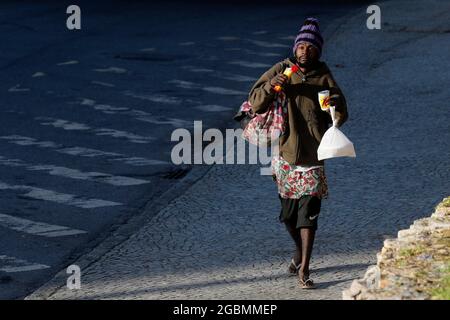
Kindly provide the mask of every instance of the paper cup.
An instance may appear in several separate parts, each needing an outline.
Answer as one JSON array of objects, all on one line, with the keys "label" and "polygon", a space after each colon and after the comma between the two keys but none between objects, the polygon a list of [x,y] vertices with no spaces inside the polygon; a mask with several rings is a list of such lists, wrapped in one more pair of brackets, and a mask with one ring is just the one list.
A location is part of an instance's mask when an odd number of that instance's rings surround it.
[{"label": "paper cup", "polygon": [[329,105],[328,100],[330,93],[330,91],[328,90],[323,90],[325,91],[320,91],[318,94],[319,103],[322,110],[325,111],[329,109]]}]

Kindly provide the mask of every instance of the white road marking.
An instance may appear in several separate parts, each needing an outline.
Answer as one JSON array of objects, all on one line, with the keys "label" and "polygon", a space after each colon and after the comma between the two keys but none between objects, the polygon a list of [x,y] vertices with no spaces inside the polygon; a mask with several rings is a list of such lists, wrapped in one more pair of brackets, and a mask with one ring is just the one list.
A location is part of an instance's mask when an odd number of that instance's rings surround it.
[{"label": "white road marking", "polygon": [[200,87],[200,85],[192,82],[182,80],[174,79],[167,82],[175,85],[178,87],[186,89],[199,89]]},{"label": "white road marking", "polygon": [[98,110],[111,112],[115,113],[118,111],[122,111],[129,110],[129,108],[123,107],[116,107],[104,104],[95,104],[94,107],[94,109]]},{"label": "white road marking", "polygon": [[111,67],[107,68],[101,68],[93,69],[94,71],[99,72],[108,73],[112,73],[123,74],[127,72],[127,70],[123,68],[114,67]]},{"label": "white road marking", "polygon": [[29,186],[23,185],[11,185],[0,181],[0,190],[15,190],[28,192],[22,195],[25,197],[53,202],[61,204],[73,206],[86,209],[110,206],[114,206],[123,205],[122,203],[99,199],[91,199],[84,197],[71,194],[61,193],[51,190]]},{"label": "white road marking", "polygon": [[178,87],[186,89],[190,89],[201,90],[217,94],[228,95],[247,95],[248,93],[246,92],[229,89],[220,87],[203,87],[199,84],[194,83],[189,81],[177,80],[176,79],[168,82],[169,83],[173,84]]},{"label": "white road marking", "polygon": [[51,175],[58,176],[66,178],[91,181],[100,183],[104,183],[116,186],[130,186],[150,183],[151,181],[123,176],[116,176],[100,172],[83,172],[79,170],[60,166],[39,164],[34,164],[27,163],[19,159],[10,159],[0,156],[0,165],[12,167],[21,167],[29,171],[47,171]]},{"label": "white road marking", "polygon": [[232,110],[232,108],[220,106],[221,105],[200,105],[202,106],[197,106],[194,108],[201,110],[201,111],[210,112],[220,112]]},{"label": "white road marking", "polygon": [[114,84],[98,81],[91,81],[92,84],[95,84],[107,87],[115,87],[115,85]]},{"label": "white road marking", "polygon": [[230,64],[237,65],[244,67],[253,68],[268,68],[272,66],[267,64],[262,63],[258,63],[249,61],[232,61],[228,63]]},{"label": "white road marking", "polygon": [[120,161],[126,164],[134,166],[158,165],[165,164],[170,164],[166,161],[163,161],[143,158],[141,157],[130,157],[123,154],[112,152],[108,152],[100,150],[81,147],[64,147],[63,145],[57,144],[51,141],[39,141],[33,138],[19,135],[11,135],[7,136],[0,136],[0,139],[6,140],[11,143],[23,146],[37,146],[41,148],[52,148],[56,152],[57,152],[74,156],[95,157],[106,157],[110,161]]},{"label": "white road marking", "polygon": [[195,42],[190,41],[188,42],[182,42],[178,44],[181,46],[188,46],[195,45]]},{"label": "white road marking", "polygon": [[100,104],[96,104],[94,100],[85,98],[81,98],[81,105],[89,106],[106,114],[118,114],[122,115],[133,116],[137,120],[145,122],[150,123],[161,125],[171,125],[177,128],[183,127],[186,128],[193,127],[193,122],[190,122],[183,119],[172,118],[168,118],[161,116],[153,116],[152,114],[145,111],[123,107],[115,107],[107,105]]},{"label": "white road marking", "polygon": [[243,75],[229,73],[225,72],[221,72],[210,69],[200,68],[193,66],[188,66],[190,65],[186,66],[181,67],[188,70],[192,72],[203,73],[201,72],[208,73],[213,73],[211,76],[222,79],[234,81],[243,82],[255,81],[258,79],[256,78]]},{"label": "white road marking", "polygon": [[248,92],[240,91],[229,89],[218,87],[203,87],[202,90],[213,93],[225,95],[248,95]]},{"label": "white road marking", "polygon": [[159,103],[172,104],[180,104],[183,102],[180,98],[168,96],[160,94],[151,95],[139,94],[134,93],[129,91],[126,91],[122,93],[127,96],[131,96],[131,97],[150,101]]},{"label": "white road marking", "polygon": [[139,51],[146,52],[151,52],[155,51],[155,48],[151,47],[152,48],[144,48]]},{"label": "white road marking", "polygon": [[48,117],[35,117],[35,120],[48,120],[45,122],[41,122],[40,125],[48,125],[52,126],[56,128],[61,128],[65,130],[74,130],[89,131],[95,134],[100,136],[104,135],[113,137],[114,138],[126,138],[129,142],[142,144],[143,143],[151,143],[156,138],[149,136],[142,136],[127,132],[108,128],[92,128],[87,125],[81,123],[71,122],[63,119],[59,119]]},{"label": "white road marking", "polygon": [[256,55],[259,56],[268,57],[283,56],[282,54],[270,52],[266,52],[264,51],[260,52],[247,49],[244,49],[243,51],[248,54]]},{"label": "white road marking", "polygon": [[57,64],[58,66],[69,65],[78,64],[79,62],[75,60],[69,60],[71,61],[62,62]]},{"label": "white road marking", "polygon": [[0,271],[3,271],[9,273],[18,272],[22,272],[38,270],[50,268],[50,266],[42,264],[32,263],[22,259],[20,259],[13,257],[4,255],[0,255]]},{"label": "white road marking", "polygon": [[81,99],[83,100],[79,103],[82,105],[94,106],[95,104],[95,100],[84,98]]},{"label": "white road marking", "polygon": [[182,66],[183,69],[187,69],[192,72],[201,73],[211,73],[216,71],[212,69],[198,67],[188,66]]},{"label": "white road marking", "polygon": [[267,31],[266,30],[262,30],[260,31],[256,31],[251,34],[258,35],[267,34]]},{"label": "white road marking", "polygon": [[46,76],[46,74],[42,72],[37,72],[33,74],[32,77],[41,77]]},{"label": "white road marking", "polygon": [[176,128],[188,128],[193,127],[193,122],[189,122],[185,120],[181,119],[173,118],[166,118],[162,120],[158,120],[158,117],[147,116],[146,117],[142,117],[136,118],[137,120],[154,124],[161,125],[171,125]]},{"label": "white road marking", "polygon": [[8,215],[4,214],[0,214],[0,226],[11,229],[16,231],[38,236],[50,237],[54,237],[67,236],[88,233],[85,231],[76,229],[72,229],[68,227],[56,225],[53,225],[41,222],[37,222]]},{"label": "white road marking", "polygon": [[233,81],[244,82],[253,82],[257,80],[257,78],[245,76],[243,75],[234,74],[218,73],[216,76],[219,78]]},{"label": "white road marking", "polygon": [[84,124],[74,122],[70,122],[66,120],[47,117],[36,117],[33,119],[38,120],[47,120],[47,122],[41,122],[42,125],[50,125],[56,128],[61,128],[65,130],[88,130],[91,128],[90,127]]},{"label": "white road marking", "polygon": [[296,38],[296,36],[281,36],[283,37],[279,37],[278,39],[285,40],[295,40]]},{"label": "white road marking", "polygon": [[21,92],[30,91],[30,89],[28,88],[21,88],[21,85],[19,84],[16,85],[8,89],[9,92]]},{"label": "white road marking", "polygon": [[267,42],[258,40],[246,39],[249,42],[255,45],[266,48],[287,48],[291,47],[291,46],[284,44],[275,43],[271,42]]},{"label": "white road marking", "polygon": [[222,36],[217,38],[218,40],[227,41],[233,41],[241,39],[239,37],[229,36]]}]

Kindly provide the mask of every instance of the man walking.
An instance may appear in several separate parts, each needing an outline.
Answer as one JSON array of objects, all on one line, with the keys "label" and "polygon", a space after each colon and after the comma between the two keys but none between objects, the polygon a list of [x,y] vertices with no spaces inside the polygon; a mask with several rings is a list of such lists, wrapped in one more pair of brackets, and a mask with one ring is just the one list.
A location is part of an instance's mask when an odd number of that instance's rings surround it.
[{"label": "man walking", "polygon": [[[337,123],[338,128],[348,119],[346,100],[326,64],[320,60],[323,43],[323,39],[320,32],[318,20],[314,18],[307,18],[295,40],[293,48],[293,56],[276,64],[263,74],[251,90],[248,100],[255,113],[264,113],[275,96],[275,86],[282,86],[287,99],[288,121],[286,133],[280,137],[279,154],[272,159],[272,173],[278,187],[279,198],[281,203],[280,221],[284,222],[289,233],[294,241],[296,249],[288,269],[291,274],[297,275],[300,286],[307,289],[314,288],[314,283],[310,276],[309,266],[321,203],[321,199],[328,197],[328,190],[323,160],[317,160],[317,150],[323,135],[332,122],[331,115],[320,108],[318,100],[318,92],[325,90],[330,90],[329,105],[335,106]],[[282,73],[285,69],[296,65],[300,69],[289,78]]]}]

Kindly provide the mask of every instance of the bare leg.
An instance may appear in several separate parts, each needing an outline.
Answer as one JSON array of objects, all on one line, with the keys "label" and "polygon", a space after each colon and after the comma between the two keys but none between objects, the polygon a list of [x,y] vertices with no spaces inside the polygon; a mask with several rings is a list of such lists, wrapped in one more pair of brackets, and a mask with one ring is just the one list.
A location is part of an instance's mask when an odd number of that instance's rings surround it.
[{"label": "bare leg", "polygon": [[295,252],[293,258],[295,264],[298,265],[300,264],[302,257],[302,249],[300,233],[300,229],[295,227],[296,226],[295,222],[289,221],[285,221],[286,228],[290,235],[294,241],[295,245]]},{"label": "bare leg", "polygon": [[306,280],[309,276],[309,266],[315,235],[315,230],[311,228],[300,228],[301,247],[302,246],[301,253],[302,251],[301,267],[299,273],[299,277]]}]

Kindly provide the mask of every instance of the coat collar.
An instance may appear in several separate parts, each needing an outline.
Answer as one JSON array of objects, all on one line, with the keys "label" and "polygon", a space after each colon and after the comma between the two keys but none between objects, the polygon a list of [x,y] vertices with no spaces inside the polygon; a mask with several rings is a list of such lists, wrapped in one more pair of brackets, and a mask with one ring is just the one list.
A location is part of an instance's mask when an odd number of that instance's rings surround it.
[{"label": "coat collar", "polygon": [[[309,77],[320,76],[329,73],[330,71],[328,67],[325,62],[319,61],[318,61],[316,66],[311,70],[310,70],[305,74],[303,74],[301,70],[298,70],[297,73],[301,78],[305,77]],[[291,57],[284,60],[284,62],[290,67],[296,64],[296,61],[294,57]]]}]

